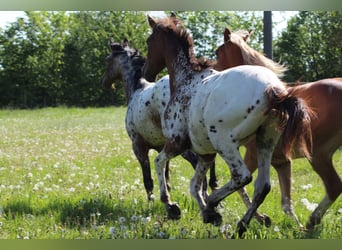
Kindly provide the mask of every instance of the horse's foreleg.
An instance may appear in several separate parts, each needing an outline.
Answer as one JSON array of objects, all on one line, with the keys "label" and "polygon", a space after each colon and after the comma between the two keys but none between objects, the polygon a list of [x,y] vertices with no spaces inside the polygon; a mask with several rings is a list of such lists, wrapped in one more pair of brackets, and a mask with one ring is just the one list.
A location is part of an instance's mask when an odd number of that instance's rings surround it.
[{"label": "horse's foreleg", "polygon": [[148,156],[149,147],[147,145],[143,139],[139,136],[137,136],[135,141],[133,141],[133,151],[139,162],[142,169],[143,179],[145,189],[147,193],[148,200],[154,200],[153,187],[154,187],[153,180],[151,176],[150,162]]},{"label": "horse's foreleg", "polygon": [[327,210],[331,205],[338,197],[342,192],[342,182],[339,176],[335,170],[332,163],[332,158],[326,153],[319,154],[314,151],[311,161],[311,164],[313,168],[318,174],[321,178],[325,186],[326,194],[324,198],[310,216],[310,218],[306,226],[307,229],[313,229],[315,225],[319,224],[323,216]]},{"label": "horse's foreleg", "polygon": [[[246,230],[246,227],[256,212],[261,203],[262,203],[269,192],[271,187],[270,182],[270,166],[271,162],[272,154],[280,136],[278,129],[270,125],[273,123],[268,123],[263,126],[258,129],[256,136],[257,153],[258,167],[258,173],[257,178],[254,185],[254,191],[252,203],[243,217],[239,222],[237,230],[240,238]],[[266,125],[268,127],[263,127]]]}]

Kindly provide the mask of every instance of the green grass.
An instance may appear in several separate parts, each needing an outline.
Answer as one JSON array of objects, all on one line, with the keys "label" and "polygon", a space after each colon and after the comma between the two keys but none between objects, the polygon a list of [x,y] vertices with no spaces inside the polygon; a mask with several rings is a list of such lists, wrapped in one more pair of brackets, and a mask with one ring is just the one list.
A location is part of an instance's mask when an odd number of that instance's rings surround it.
[{"label": "green grass", "polygon": [[[126,108],[113,108],[82,109],[74,108],[50,108],[35,110],[0,110],[0,239],[120,239],[148,239],[153,238],[180,239],[184,238],[207,239],[228,239],[235,231],[237,221],[241,218],[246,210],[239,196],[234,193],[223,201],[220,210],[223,217],[223,226],[216,227],[202,222],[197,204],[189,193],[189,184],[193,171],[189,164],[178,157],[171,162],[171,198],[178,203],[182,211],[182,218],[177,221],[167,220],[164,207],[160,201],[148,202],[143,185],[141,170],[131,148],[131,143],[124,128],[124,117]],[[301,239],[305,238],[340,239],[342,234],[342,201],[340,197],[327,212],[321,224],[313,232],[306,232],[302,230],[282,212],[280,204],[280,192],[276,174],[272,168],[272,189],[259,211],[268,214],[272,219],[272,226],[267,228],[252,220],[245,237],[249,239]],[[324,197],[324,188],[320,179],[312,170],[306,159],[294,160],[293,175],[293,198],[295,209],[301,223],[305,225],[310,214],[309,210],[300,200],[305,199],[312,203],[317,203]],[[229,170],[219,157],[216,164],[220,185],[229,179]],[[342,152],[338,151],[333,158],[341,176]],[[152,172],[155,183],[154,193],[159,196],[157,178],[152,164]],[[248,185],[248,192],[253,192],[253,185]],[[152,163],[156,153],[150,152]],[[305,185],[311,187],[306,190]]]}]

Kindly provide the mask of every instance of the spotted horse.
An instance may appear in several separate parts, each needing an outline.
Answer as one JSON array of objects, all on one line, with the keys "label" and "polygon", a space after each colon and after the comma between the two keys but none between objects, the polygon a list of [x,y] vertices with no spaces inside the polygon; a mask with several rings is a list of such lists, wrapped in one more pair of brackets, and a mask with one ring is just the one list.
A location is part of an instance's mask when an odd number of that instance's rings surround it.
[{"label": "spotted horse", "polygon": [[[147,194],[148,200],[154,200],[153,188],[154,184],[151,175],[150,163],[148,153],[150,149],[160,151],[167,139],[163,136],[161,125],[161,117],[170,97],[169,84],[169,78],[166,76],[160,79],[156,85],[154,82],[147,82],[142,76],[142,68],[145,62],[145,58],[141,56],[137,50],[129,47],[129,43],[126,38],[122,44],[110,40],[109,44],[111,53],[107,58],[107,65],[101,81],[103,85],[108,88],[116,81],[123,81],[124,89],[128,106],[125,119],[126,129],[129,136],[132,142],[133,151],[141,166],[142,170],[144,185]],[[182,155],[195,169],[197,162],[197,156],[190,151],[186,151]],[[215,189],[217,185],[214,163],[210,171],[210,185],[211,189]],[[169,184],[169,163],[167,163],[165,174]],[[207,182],[205,178],[204,183],[204,194],[206,191]]]},{"label": "spotted horse", "polygon": [[[198,202],[204,222],[218,225],[222,223],[222,217],[216,210],[217,205],[227,196],[252,181],[252,176],[240,154],[239,147],[247,142],[252,136],[256,136],[258,160],[258,175],[256,180],[252,203],[243,217],[237,224],[237,234],[242,237],[252,217],[270,190],[270,164],[273,151],[281,134],[283,135],[282,148],[286,156],[290,158],[293,145],[298,143],[305,154],[309,157],[308,143],[311,135],[310,124],[310,111],[303,100],[289,94],[284,85],[272,71],[264,67],[258,66],[240,66],[218,72],[201,63],[195,58],[193,48],[193,41],[188,31],[184,29],[174,14],[167,18],[154,19],[148,15],[148,21],[153,33],[147,38],[148,52],[147,58],[144,68],[144,75],[147,80],[153,81],[158,73],[166,66],[170,76],[170,99],[162,116],[163,132],[167,140],[162,150],[155,159],[155,166],[160,187],[160,199],[165,205],[169,218],[180,218],[180,210],[177,204],[172,202],[165,180],[164,171],[167,161],[190,149],[198,155],[198,163],[190,185],[190,192]],[[229,166],[232,178],[220,188],[213,191],[205,201],[202,192],[202,182],[207,171],[214,161],[217,152]]]}]

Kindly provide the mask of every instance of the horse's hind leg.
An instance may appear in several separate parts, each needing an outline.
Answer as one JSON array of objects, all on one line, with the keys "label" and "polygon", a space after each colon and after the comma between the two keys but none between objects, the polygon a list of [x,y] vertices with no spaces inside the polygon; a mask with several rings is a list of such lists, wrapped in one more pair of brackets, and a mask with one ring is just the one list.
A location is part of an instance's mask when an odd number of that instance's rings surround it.
[{"label": "horse's hind leg", "polygon": [[313,168],[318,174],[321,178],[325,186],[326,191],[326,195],[316,208],[311,215],[309,220],[306,226],[307,229],[313,229],[315,225],[319,224],[323,216],[327,210],[331,205],[338,197],[342,192],[342,184],[341,180],[338,175],[333,166],[331,154],[325,153],[318,154],[318,153],[314,151],[311,161],[311,164]]},{"label": "horse's hind leg", "polygon": [[[282,208],[285,214],[289,215],[300,227],[302,227],[301,223],[300,223],[298,218],[295,213],[292,203],[291,192],[291,162],[288,158],[287,160],[283,153],[280,159],[279,157],[277,161],[273,160],[272,164],[277,172],[280,187],[281,193],[281,202]],[[273,154],[273,159],[275,158]]]},{"label": "horse's hind leg", "polygon": [[[238,146],[236,143],[226,145],[225,146],[223,142],[219,147],[218,151],[223,159],[225,160],[230,169],[231,175],[231,180],[221,188],[215,190],[209,195],[208,199],[207,204],[202,210],[203,221],[206,223],[211,223],[215,225],[220,224],[220,216],[215,210],[220,201],[235,191],[247,184],[252,180],[251,174],[241,157]],[[228,141],[229,139],[221,141]]]},{"label": "horse's hind leg", "polygon": [[261,203],[262,203],[269,192],[271,187],[270,182],[270,166],[271,162],[272,154],[280,136],[280,133],[275,126],[271,126],[271,123],[267,123],[268,126],[264,125],[259,128],[256,134],[257,155],[258,163],[258,174],[256,180],[254,184],[254,192],[251,206],[248,209],[243,218],[239,221],[237,229],[240,238],[246,230],[246,227],[256,212]]},{"label": "horse's hind leg", "polygon": [[[257,156],[256,141],[254,137],[253,139],[246,144],[245,143],[246,151],[244,159],[245,163],[252,174],[257,168]],[[257,219],[259,223],[267,226],[268,228],[271,224],[271,220],[270,217],[264,214],[261,214],[256,211],[255,215],[255,219]],[[251,207],[251,201],[245,187],[239,189],[238,192],[240,196],[247,208]]]},{"label": "horse's hind leg", "polygon": [[[196,169],[198,161],[198,156],[189,150],[186,150],[185,152],[181,154],[184,159],[185,159],[193,166],[194,170]],[[207,182],[207,178],[205,177],[203,180],[203,188],[202,186],[203,197],[206,199],[208,197],[207,192],[207,186],[208,186]],[[210,181],[213,181],[212,178],[216,180],[215,171],[215,162],[213,162],[211,168],[212,169],[213,167],[214,171],[215,172],[210,171]],[[213,189],[212,186],[211,188]]]}]

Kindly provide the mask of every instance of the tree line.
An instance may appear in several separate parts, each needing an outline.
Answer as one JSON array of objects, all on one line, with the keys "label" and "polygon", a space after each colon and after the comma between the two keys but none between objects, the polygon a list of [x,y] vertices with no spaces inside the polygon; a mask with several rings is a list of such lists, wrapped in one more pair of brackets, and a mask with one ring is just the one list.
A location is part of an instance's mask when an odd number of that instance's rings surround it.
[{"label": "tree line", "polygon": [[[103,89],[100,83],[100,79],[105,69],[106,59],[110,51],[108,45],[109,38],[119,42],[125,38],[129,40],[131,46],[139,50],[142,55],[146,55],[147,46],[146,41],[150,31],[146,18],[146,12],[138,11],[83,11],[73,12],[51,11],[43,11],[35,12],[25,12],[25,17],[18,19],[0,31],[0,107],[30,108],[65,105],[83,107],[93,106],[126,105],[125,97],[121,83],[115,83],[115,89],[111,90]],[[291,82],[301,79],[305,81],[312,81],[323,78],[342,76],[342,12],[300,12],[289,20],[287,28],[274,41],[274,60],[284,63],[289,69],[284,78],[285,81]],[[223,42],[223,29],[228,26],[233,30],[244,29],[254,29],[250,44],[254,48],[262,52],[262,12],[181,11],[176,13],[184,22],[184,26],[190,30],[194,40],[196,57],[204,56],[214,60],[216,47]]]}]

